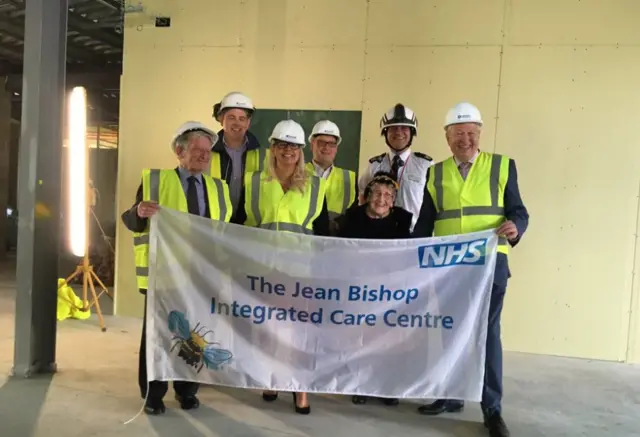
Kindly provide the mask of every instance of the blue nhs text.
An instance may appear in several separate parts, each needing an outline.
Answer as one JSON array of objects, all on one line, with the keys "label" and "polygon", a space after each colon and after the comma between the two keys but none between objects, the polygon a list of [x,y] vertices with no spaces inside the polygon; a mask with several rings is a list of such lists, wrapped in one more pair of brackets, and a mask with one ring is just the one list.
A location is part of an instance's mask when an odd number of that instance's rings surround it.
[{"label": "blue nhs text", "polygon": [[460,265],[485,265],[487,239],[479,239],[462,243],[450,244],[438,244],[418,247],[419,263],[420,268],[425,268],[446,267]]}]

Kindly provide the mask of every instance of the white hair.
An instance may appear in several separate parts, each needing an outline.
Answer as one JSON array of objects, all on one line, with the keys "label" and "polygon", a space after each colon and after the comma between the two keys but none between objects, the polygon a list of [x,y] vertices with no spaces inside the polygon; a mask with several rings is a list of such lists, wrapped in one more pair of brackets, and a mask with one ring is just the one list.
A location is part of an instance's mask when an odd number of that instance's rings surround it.
[{"label": "white hair", "polygon": [[190,131],[185,133],[181,135],[175,140],[173,149],[177,154],[177,148],[180,147],[185,149],[189,148],[190,144],[192,144],[194,139],[201,137],[204,137],[210,140],[212,147],[214,142],[212,136],[206,132],[201,130]]}]

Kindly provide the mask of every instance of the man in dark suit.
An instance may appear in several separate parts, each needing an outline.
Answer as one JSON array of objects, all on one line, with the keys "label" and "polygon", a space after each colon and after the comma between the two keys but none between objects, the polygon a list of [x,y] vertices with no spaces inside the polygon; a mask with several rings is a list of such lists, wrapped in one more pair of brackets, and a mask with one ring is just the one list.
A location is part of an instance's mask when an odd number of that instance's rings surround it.
[{"label": "man in dark suit", "polygon": [[[215,133],[198,122],[187,122],[180,127],[174,136],[171,146],[179,161],[179,166],[173,169],[159,170],[145,169],[142,173],[142,181],[137,191],[135,204],[121,215],[126,227],[134,233],[134,240],[137,278],[139,291],[145,295],[145,309],[140,347],[138,377],[141,395],[145,402],[145,413],[153,415],[165,413],[163,398],[168,390],[168,383],[164,381],[147,381],[146,358],[146,323],[148,272],[149,220],[162,206],[217,220],[229,222],[232,210],[228,187],[224,181],[206,175],[210,165],[211,148],[217,138]],[[197,397],[198,384],[187,381],[174,381],[174,389],[181,408],[186,410],[198,408],[200,403]]]},{"label": "man in dark suit", "polygon": [[[500,318],[510,272],[508,264],[508,247],[518,243],[528,227],[529,215],[519,192],[515,161],[503,156],[479,151],[479,142],[482,126],[481,114],[476,107],[468,103],[459,103],[447,113],[445,124],[446,137],[453,156],[429,168],[423,202],[413,235],[417,237],[425,237],[468,233],[495,228],[500,237],[489,312],[486,349],[485,378],[481,405],[485,424],[491,437],[509,437],[509,431],[502,417],[502,348],[500,334]],[[447,412],[460,412],[464,407],[463,401],[442,399],[430,404],[419,407],[419,413],[427,415],[435,415]]]}]

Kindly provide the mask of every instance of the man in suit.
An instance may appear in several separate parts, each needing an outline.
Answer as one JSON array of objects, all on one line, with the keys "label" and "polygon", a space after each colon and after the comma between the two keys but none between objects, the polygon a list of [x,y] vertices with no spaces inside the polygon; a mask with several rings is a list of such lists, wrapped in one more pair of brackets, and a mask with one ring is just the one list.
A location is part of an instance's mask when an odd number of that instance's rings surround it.
[{"label": "man in suit", "polygon": [[[495,228],[500,238],[489,312],[486,349],[485,378],[481,405],[485,424],[491,437],[509,437],[509,431],[502,417],[502,348],[500,334],[500,319],[510,271],[508,264],[508,250],[520,241],[528,226],[529,215],[520,195],[515,161],[505,156],[479,151],[479,145],[483,122],[480,112],[475,106],[465,102],[454,106],[447,114],[445,122],[446,138],[453,156],[429,168],[422,206],[414,231],[414,237],[426,237],[470,233]],[[429,415],[462,411],[464,404],[461,400],[441,400],[419,407],[419,413]]]},{"label": "man in suit", "polygon": [[234,219],[239,206],[239,202],[243,189],[244,174],[251,172],[263,170],[270,149],[261,147],[257,138],[249,130],[252,118],[256,110],[252,99],[241,92],[229,92],[219,103],[214,104],[213,117],[222,125],[222,129],[217,133],[218,137],[211,150],[211,169],[210,176],[222,179],[228,184],[234,212]]},{"label": "man in suit", "polygon": [[[148,278],[149,220],[161,206],[217,220],[229,222],[232,213],[232,209],[228,186],[224,181],[206,175],[210,165],[211,148],[217,139],[217,135],[201,123],[190,121],[179,127],[171,142],[171,148],[178,158],[179,166],[173,169],[144,169],[134,205],[122,214],[122,219],[126,227],[134,233],[136,272],[139,291],[145,295],[145,311],[140,348],[138,376],[141,395],[145,402],[145,413],[153,415],[165,413],[164,397],[168,389],[168,383],[164,381],[147,381],[146,362],[146,319]],[[200,403],[197,397],[198,384],[186,381],[174,381],[174,389],[181,408],[186,410],[198,408]]]}]

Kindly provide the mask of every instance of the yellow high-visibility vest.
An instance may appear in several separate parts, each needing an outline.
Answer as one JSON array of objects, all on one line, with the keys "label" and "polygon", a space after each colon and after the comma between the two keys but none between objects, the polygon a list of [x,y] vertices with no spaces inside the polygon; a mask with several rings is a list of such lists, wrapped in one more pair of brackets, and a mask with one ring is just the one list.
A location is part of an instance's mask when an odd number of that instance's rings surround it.
[{"label": "yellow high-visibility vest", "polygon": [[[188,212],[187,199],[178,173],[173,169],[143,169],[142,174],[143,201],[156,201],[160,205],[183,212]],[[224,181],[203,174],[202,176],[206,187],[210,216],[214,220],[229,222],[232,214],[232,208],[228,186]],[[144,232],[133,234],[136,271],[138,289],[148,289],[149,259],[149,225]]]},{"label": "yellow high-visibility vest", "polygon": [[274,230],[308,234],[313,234],[313,222],[321,213],[325,197],[326,181],[314,175],[308,175],[309,179],[303,193],[296,189],[292,189],[285,193],[282,188],[280,182],[274,178],[270,178],[266,171],[261,172],[245,173],[245,207],[247,218],[244,225]]},{"label": "yellow high-visibility vest", "polygon": [[[252,172],[264,170],[266,168],[269,156],[269,149],[265,148],[256,148],[258,149],[246,150],[246,158],[244,168],[244,173],[246,174]],[[226,178],[227,169],[223,169],[222,166],[221,153],[212,150],[210,175],[214,178],[222,179]],[[231,170],[231,164],[229,161],[229,173]]]},{"label": "yellow high-visibility vest", "polygon": [[[466,179],[463,179],[453,157],[433,165],[427,187],[437,212],[434,230],[434,236],[442,236],[477,232],[499,227],[505,220],[504,211],[504,193],[509,174],[509,158],[502,155],[480,152],[470,169]],[[499,241],[498,252],[508,254],[508,246],[506,238],[501,237]]]},{"label": "yellow high-visibility vest", "polygon": [[[334,166],[326,180],[326,193],[327,207],[330,219],[334,219],[338,216],[343,214],[350,205],[355,201],[356,193],[355,184],[356,186],[356,177],[355,172]],[[315,168],[313,163],[307,163],[307,169],[311,174],[316,175]]]}]

